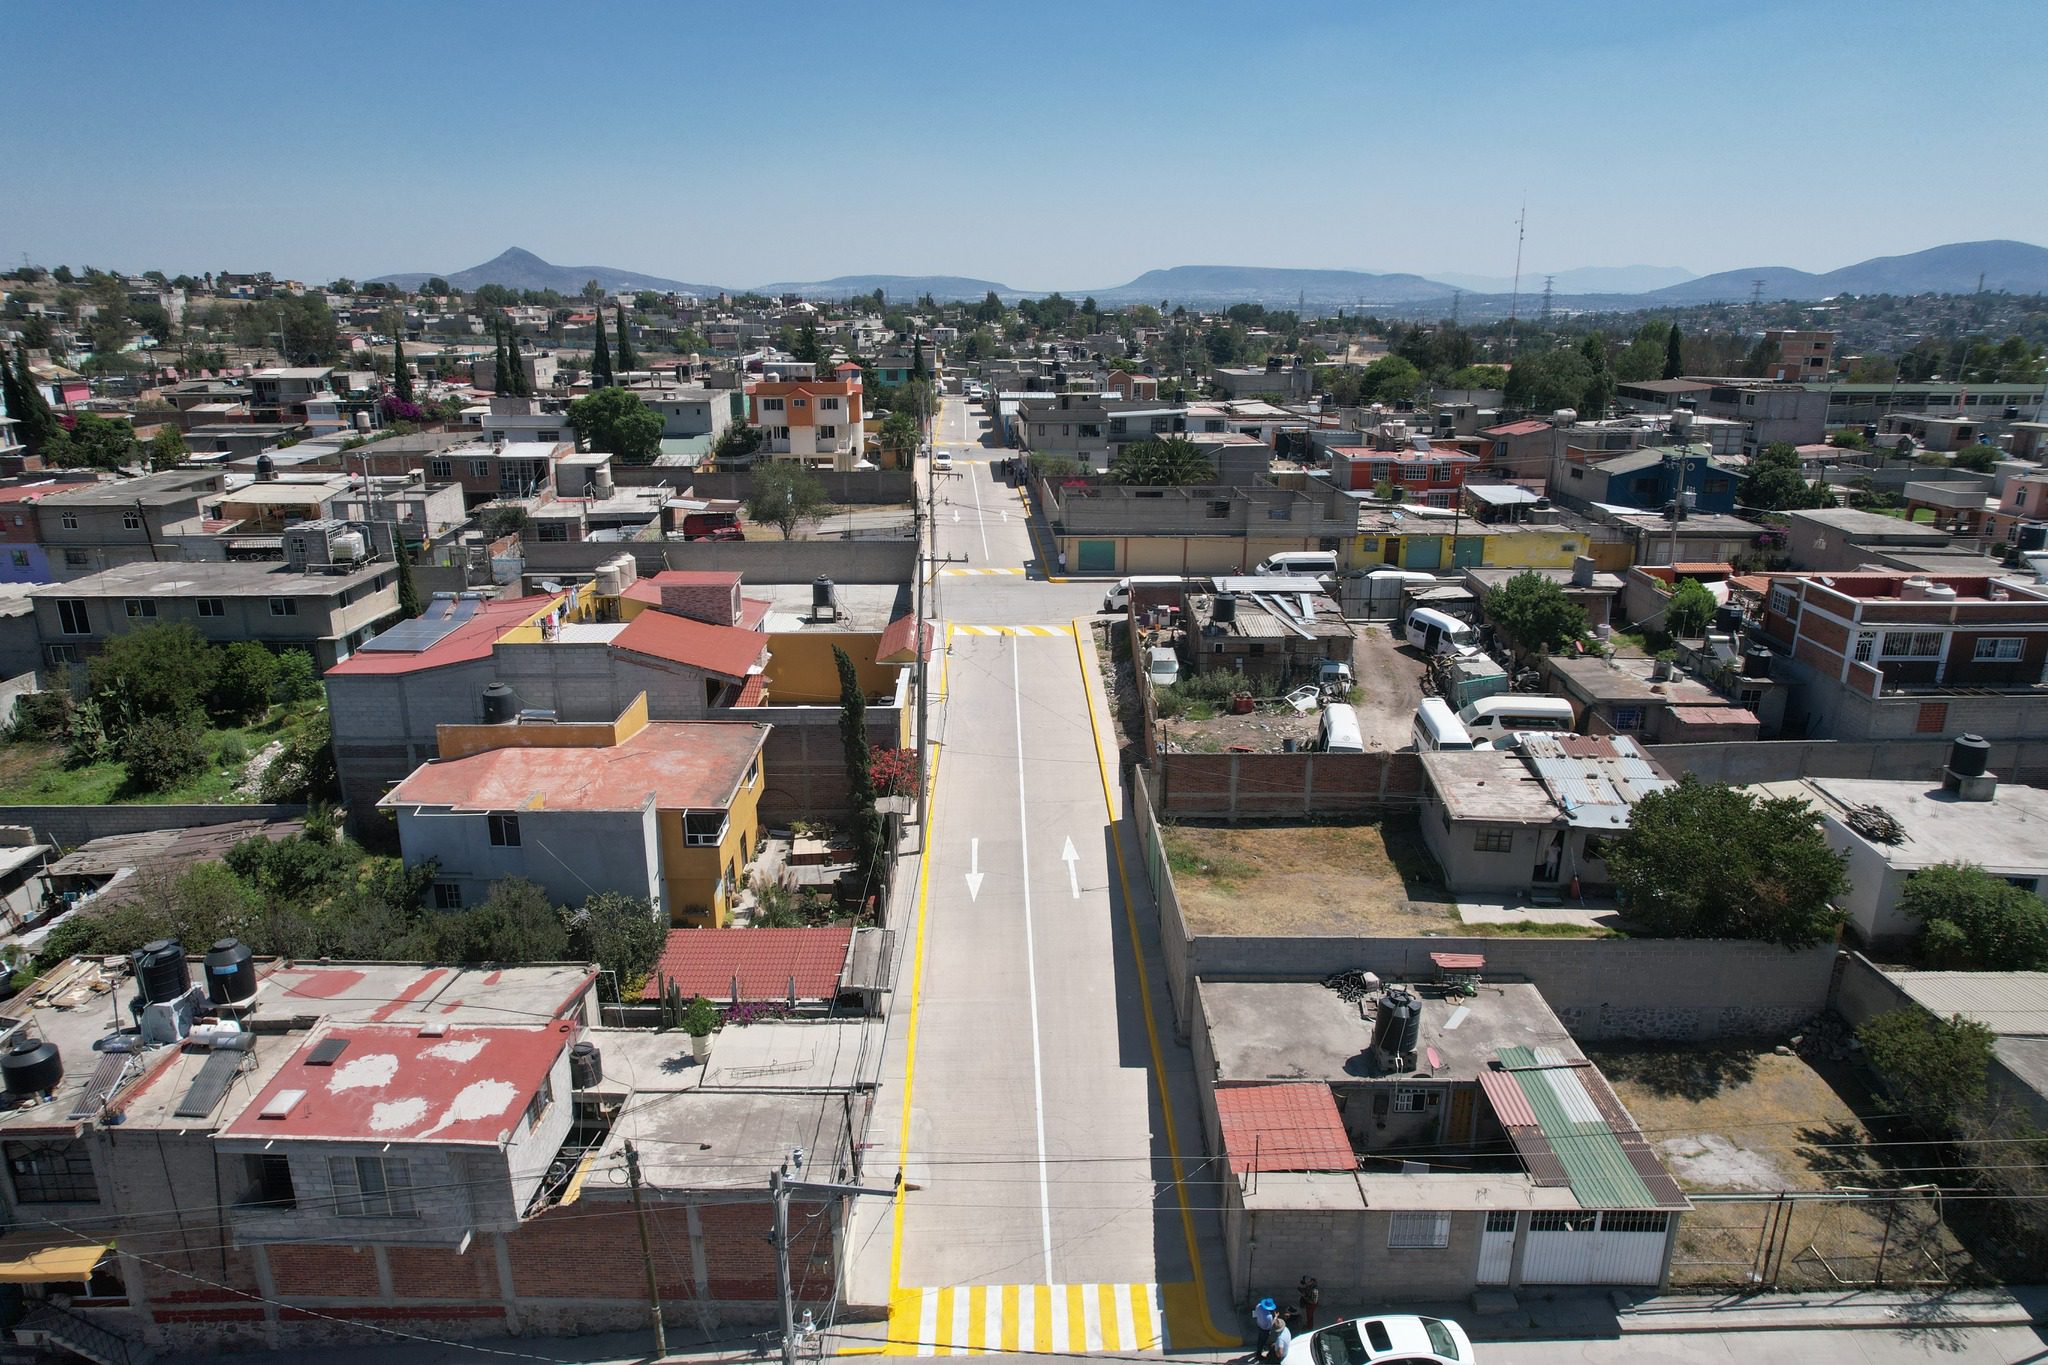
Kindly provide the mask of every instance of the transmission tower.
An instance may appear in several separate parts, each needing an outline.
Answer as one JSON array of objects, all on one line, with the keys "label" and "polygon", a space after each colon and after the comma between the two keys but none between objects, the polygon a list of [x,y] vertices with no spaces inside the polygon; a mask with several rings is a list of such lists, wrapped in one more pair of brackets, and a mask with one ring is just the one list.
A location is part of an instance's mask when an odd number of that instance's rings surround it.
[{"label": "transmission tower", "polygon": [[1453,326],[1457,326],[1459,319],[1462,290],[1454,288],[1453,295],[1453,306],[1451,316],[1451,322]]},{"label": "transmission tower", "polygon": [[1546,274],[1544,282],[1541,319],[1547,330],[1552,317],[1552,298],[1554,277]]},{"label": "transmission tower", "polygon": [[1766,282],[1763,278],[1753,278],[1752,283],[1752,292],[1749,308],[1749,325],[1754,330],[1759,324],[1759,317],[1762,295]]}]

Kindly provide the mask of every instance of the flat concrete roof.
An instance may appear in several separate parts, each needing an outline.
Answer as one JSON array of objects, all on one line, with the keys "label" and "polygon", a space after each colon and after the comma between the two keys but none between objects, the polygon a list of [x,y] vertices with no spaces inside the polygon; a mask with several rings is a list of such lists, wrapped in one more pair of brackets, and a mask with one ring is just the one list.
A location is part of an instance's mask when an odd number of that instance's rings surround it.
[{"label": "flat concrete roof", "polygon": [[[1228,982],[1199,979],[1197,987],[1219,1081],[1319,1080],[1342,1083],[1388,1078],[1367,1055],[1372,1033],[1368,1010],[1316,982]],[[1445,1065],[1436,1070],[1420,1059],[1417,1070],[1440,1079],[1470,1079],[1479,1075],[1503,1046],[1554,1047],[1574,1057],[1579,1050],[1535,987],[1518,983],[1483,983],[1473,999],[1451,1000],[1432,987],[1412,987],[1423,999],[1422,1049],[1434,1048]]]},{"label": "flat concrete roof", "polygon": [[1554,658],[1549,662],[1553,672],[1568,680],[1579,695],[1597,701],[1639,702],[1672,705],[1722,705],[1723,697],[1697,682],[1681,677],[1662,683],[1654,683],[1648,675],[1650,661],[1643,661],[1641,673],[1620,662],[1594,658]]},{"label": "flat concrete roof", "polygon": [[1793,521],[1811,521],[1852,536],[1865,536],[1886,539],[1905,539],[1945,542],[1949,539],[1949,533],[1931,524],[1910,522],[1851,507],[1789,510],[1785,515]]},{"label": "flat concrete roof", "polygon": [[350,574],[295,572],[279,564],[200,561],[160,562],[145,561],[113,566],[101,572],[62,583],[43,585],[33,594],[38,597],[147,596],[189,597],[198,595],[334,597],[392,568],[388,561],[375,561]]},{"label": "flat concrete roof", "polygon": [[1849,809],[1859,806],[1878,806],[1900,823],[1905,835],[1898,845],[1863,841],[1895,868],[1909,870],[1955,861],[1977,864],[1998,875],[2038,876],[2048,874],[2048,789],[2001,782],[1991,801],[1966,801],[1927,781],[1815,778],[1804,783],[1838,824]]},{"label": "flat concrete roof", "polygon": [[1420,755],[1429,783],[1453,819],[1548,825],[1559,821],[1560,815],[1548,789],[1517,752],[1502,750],[1427,752]]},{"label": "flat concrete roof", "polygon": [[857,584],[835,583],[834,590],[841,612],[840,619],[811,620],[811,584],[765,584],[749,582],[743,588],[749,598],[766,598],[771,606],[759,629],[772,634],[792,634],[804,631],[842,632],[879,632],[912,609],[912,593],[908,584]]}]

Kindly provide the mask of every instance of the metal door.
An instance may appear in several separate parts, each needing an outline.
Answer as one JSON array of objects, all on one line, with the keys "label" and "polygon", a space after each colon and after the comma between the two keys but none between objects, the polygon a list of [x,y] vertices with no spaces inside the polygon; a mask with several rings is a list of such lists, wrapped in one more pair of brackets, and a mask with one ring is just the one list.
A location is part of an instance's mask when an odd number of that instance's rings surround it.
[{"label": "metal door", "polygon": [[1509,1283],[1518,1213],[1508,1210],[1488,1212],[1482,1234],[1477,1282],[1483,1285],[1497,1285]]},{"label": "metal door", "polygon": [[1483,537],[1459,537],[1454,540],[1453,549],[1453,565],[1458,568],[1479,566],[1483,560],[1485,541]]},{"label": "metal door", "polygon": [[1078,569],[1082,572],[1114,572],[1117,568],[1117,542],[1113,540],[1099,540],[1083,539],[1078,542]]}]

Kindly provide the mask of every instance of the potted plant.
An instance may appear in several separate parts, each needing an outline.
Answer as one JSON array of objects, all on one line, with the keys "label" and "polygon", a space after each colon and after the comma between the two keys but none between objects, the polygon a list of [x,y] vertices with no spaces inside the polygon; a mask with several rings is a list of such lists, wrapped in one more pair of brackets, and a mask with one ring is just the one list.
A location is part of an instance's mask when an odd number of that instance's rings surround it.
[{"label": "potted plant", "polygon": [[701,1064],[707,1061],[711,1050],[711,1035],[719,1024],[719,1016],[709,1000],[700,994],[694,997],[683,1011],[680,1020],[681,1027],[690,1036],[693,1056]]},{"label": "potted plant", "polygon": [[1671,649],[1660,650],[1654,657],[1653,668],[1653,680],[1662,681],[1670,679],[1677,656],[1676,651]]}]

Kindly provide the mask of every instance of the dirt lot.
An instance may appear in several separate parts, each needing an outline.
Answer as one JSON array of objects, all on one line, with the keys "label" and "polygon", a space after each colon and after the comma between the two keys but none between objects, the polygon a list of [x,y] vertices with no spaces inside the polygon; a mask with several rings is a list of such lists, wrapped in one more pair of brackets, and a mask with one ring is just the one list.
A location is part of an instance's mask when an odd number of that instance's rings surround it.
[{"label": "dirt lot", "polygon": [[[1769,1047],[1642,1048],[1594,1045],[1586,1049],[1687,1193],[1757,1194],[1899,1187],[1912,1181],[1879,1162],[1877,1141],[1859,1113],[1864,1093],[1851,1073],[1830,1062],[1825,1072],[1801,1057],[1776,1055]],[[1974,1272],[1929,1198],[1910,1196],[1898,1200],[1704,1203],[1685,1216],[1673,1267],[1673,1285],[1740,1286],[1758,1265],[1786,1289],[1873,1283],[1881,1265],[1885,1284],[1968,1281]]]},{"label": "dirt lot", "polygon": [[1452,906],[1435,883],[1436,869],[1411,820],[1374,825],[1261,826],[1206,827],[1183,824],[1161,826],[1187,926],[1194,933],[1341,934],[1446,934],[1459,932]]},{"label": "dirt lot", "polygon": [[[1383,627],[1359,627],[1352,660],[1362,741],[1367,751],[1395,751],[1410,747],[1415,709],[1421,698],[1422,661],[1414,652],[1396,645]],[[1173,751],[1212,753],[1233,751],[1279,752],[1289,738],[1304,746],[1318,735],[1320,708],[1301,713],[1282,700],[1262,698],[1253,713],[1235,716],[1222,707],[1193,706],[1186,714],[1162,721],[1163,740]]]}]

